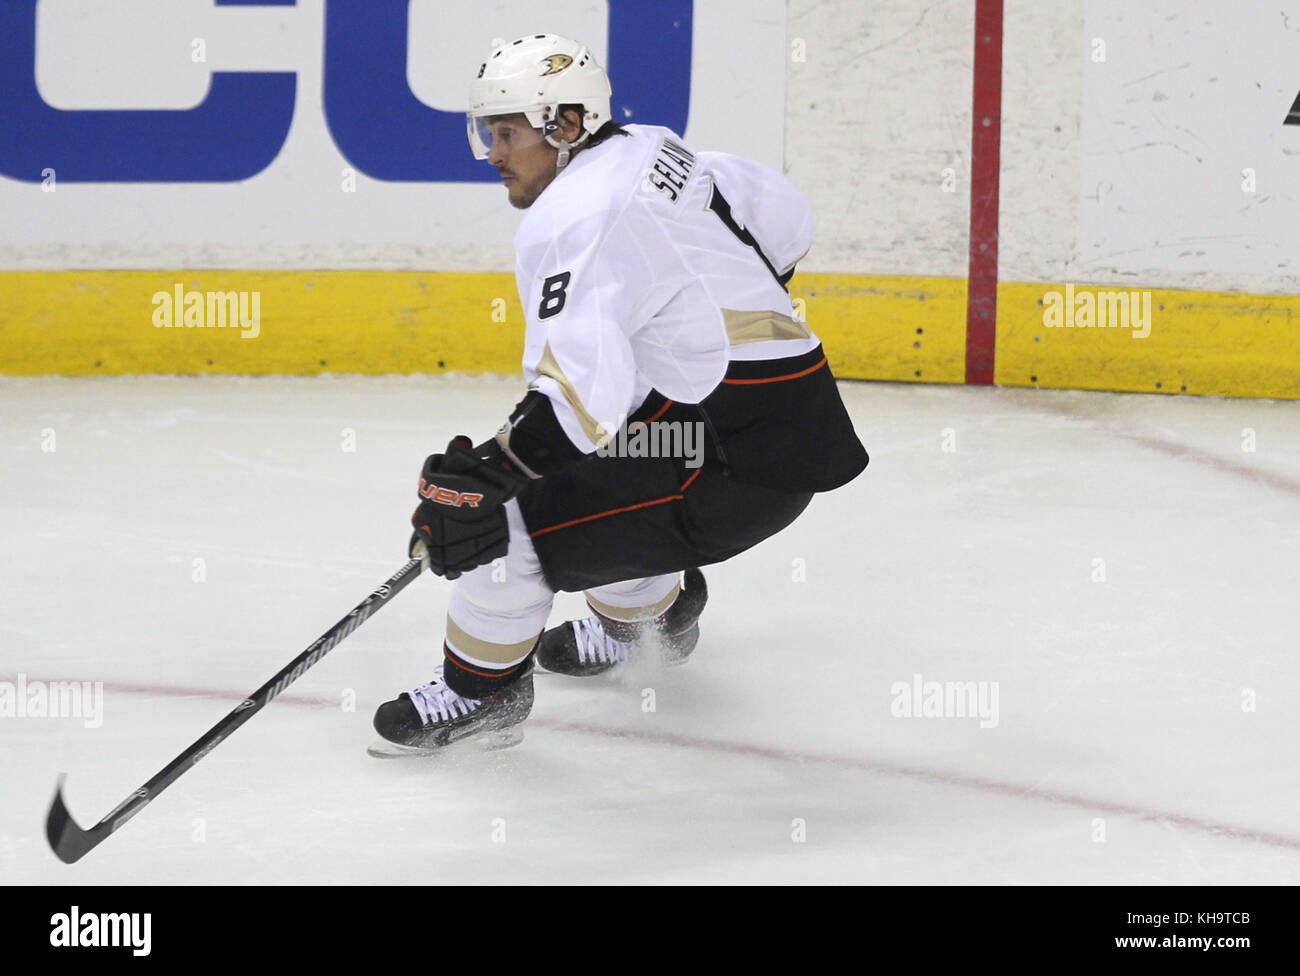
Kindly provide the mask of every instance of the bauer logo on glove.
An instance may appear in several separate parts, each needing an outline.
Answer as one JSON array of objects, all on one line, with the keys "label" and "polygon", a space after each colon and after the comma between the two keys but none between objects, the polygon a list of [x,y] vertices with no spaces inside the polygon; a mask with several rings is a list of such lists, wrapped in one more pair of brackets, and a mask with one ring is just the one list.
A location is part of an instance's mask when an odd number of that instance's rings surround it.
[{"label": "bauer logo on glove", "polygon": [[505,555],[508,549],[509,532],[504,505],[526,485],[528,480],[513,469],[493,440],[475,449],[469,439],[462,435],[453,439],[444,453],[429,456],[424,463],[419,484],[420,504],[411,519],[415,529],[409,549],[414,557],[418,543],[423,542],[431,571],[450,579]]},{"label": "bauer logo on glove", "polygon": [[482,493],[457,491],[454,489],[440,486],[436,483],[428,482],[422,477],[420,481],[419,493],[424,499],[440,504],[457,507],[467,504],[475,509],[483,498]]}]

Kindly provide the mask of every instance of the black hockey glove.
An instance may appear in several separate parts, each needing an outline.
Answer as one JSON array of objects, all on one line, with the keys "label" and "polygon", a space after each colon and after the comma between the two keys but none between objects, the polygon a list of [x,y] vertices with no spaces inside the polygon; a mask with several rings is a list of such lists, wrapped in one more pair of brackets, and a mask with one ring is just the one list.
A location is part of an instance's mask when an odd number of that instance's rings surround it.
[{"label": "black hockey glove", "polygon": [[419,484],[420,503],[412,517],[415,530],[409,545],[412,557],[422,555],[416,550],[422,542],[432,571],[450,580],[506,554],[509,534],[504,504],[522,490],[529,480],[514,470],[493,441],[475,450],[468,436],[460,435],[453,439],[444,453],[429,456],[424,463]]}]

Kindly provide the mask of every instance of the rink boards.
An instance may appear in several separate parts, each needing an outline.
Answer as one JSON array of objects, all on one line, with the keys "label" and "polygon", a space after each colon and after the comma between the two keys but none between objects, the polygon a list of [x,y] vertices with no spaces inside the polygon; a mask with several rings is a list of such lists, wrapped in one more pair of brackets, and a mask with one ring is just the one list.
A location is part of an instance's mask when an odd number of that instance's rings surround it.
[{"label": "rink boards", "polygon": [[[512,275],[500,273],[365,271],[85,271],[0,273],[0,372],[11,375],[418,373],[519,371],[524,322]],[[997,380],[998,385],[1290,398],[1300,398],[1300,297],[1002,282],[998,287]],[[798,274],[790,286],[797,307],[826,344],[833,369],[841,378],[956,383],[964,381],[967,315],[965,279],[837,274]],[[239,296],[257,295],[257,325],[239,324]]]},{"label": "rink boards", "polygon": [[[676,127],[696,149],[732,151],[783,169],[808,196],[817,222],[813,245],[791,292],[844,378],[1291,398],[1300,396],[1300,206],[1295,161],[1300,151],[1300,36],[1272,8],[1216,2],[1093,0],[941,0],[921,6],[726,0],[675,0],[661,5],[556,3],[549,28],[585,38],[612,75],[619,118]],[[127,6],[17,0],[0,8],[1,117],[0,199],[0,375],[518,371],[522,320],[511,272],[517,221],[490,169],[468,155],[459,105],[491,38],[517,35],[534,15],[521,0],[459,10],[447,4],[202,3],[139,0]],[[250,312],[257,295],[259,328],[231,328],[227,295]],[[184,315],[191,291],[203,293],[203,314]]]}]

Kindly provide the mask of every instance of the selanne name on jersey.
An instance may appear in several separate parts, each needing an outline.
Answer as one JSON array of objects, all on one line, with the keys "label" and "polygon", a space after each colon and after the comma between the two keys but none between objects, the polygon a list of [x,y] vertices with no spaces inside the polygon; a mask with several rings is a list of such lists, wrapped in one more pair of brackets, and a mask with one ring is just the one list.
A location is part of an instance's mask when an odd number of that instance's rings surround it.
[{"label": "selanne name on jersey", "polygon": [[676,203],[680,192],[684,187],[696,163],[695,155],[689,150],[672,139],[664,138],[647,178],[650,184],[659,190],[669,195],[671,202]]}]

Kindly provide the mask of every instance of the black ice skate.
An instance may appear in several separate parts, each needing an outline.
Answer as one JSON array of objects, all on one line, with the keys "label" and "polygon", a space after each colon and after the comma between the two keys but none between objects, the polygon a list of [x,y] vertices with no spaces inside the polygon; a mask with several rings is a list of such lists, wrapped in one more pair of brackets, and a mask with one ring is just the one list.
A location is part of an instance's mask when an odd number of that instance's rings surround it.
[{"label": "black ice skate", "polygon": [[374,717],[374,728],[387,741],[368,748],[369,755],[381,758],[432,755],[461,740],[473,736],[487,749],[497,749],[517,744],[523,737],[522,722],[529,716],[534,700],[532,667],[530,663],[519,678],[484,699],[468,699],[457,694],[442,680],[442,665],[433,680],[379,706]]},{"label": "black ice skate", "polygon": [[707,586],[699,569],[687,569],[684,574],[683,589],[669,608],[651,621],[632,623],[613,621],[599,615],[572,621],[545,631],[539,642],[536,659],[541,666],[550,671],[573,676],[590,676],[602,673],[644,651],[658,653],[665,664],[683,663],[695,648],[699,635],[698,619],[707,600]]}]

